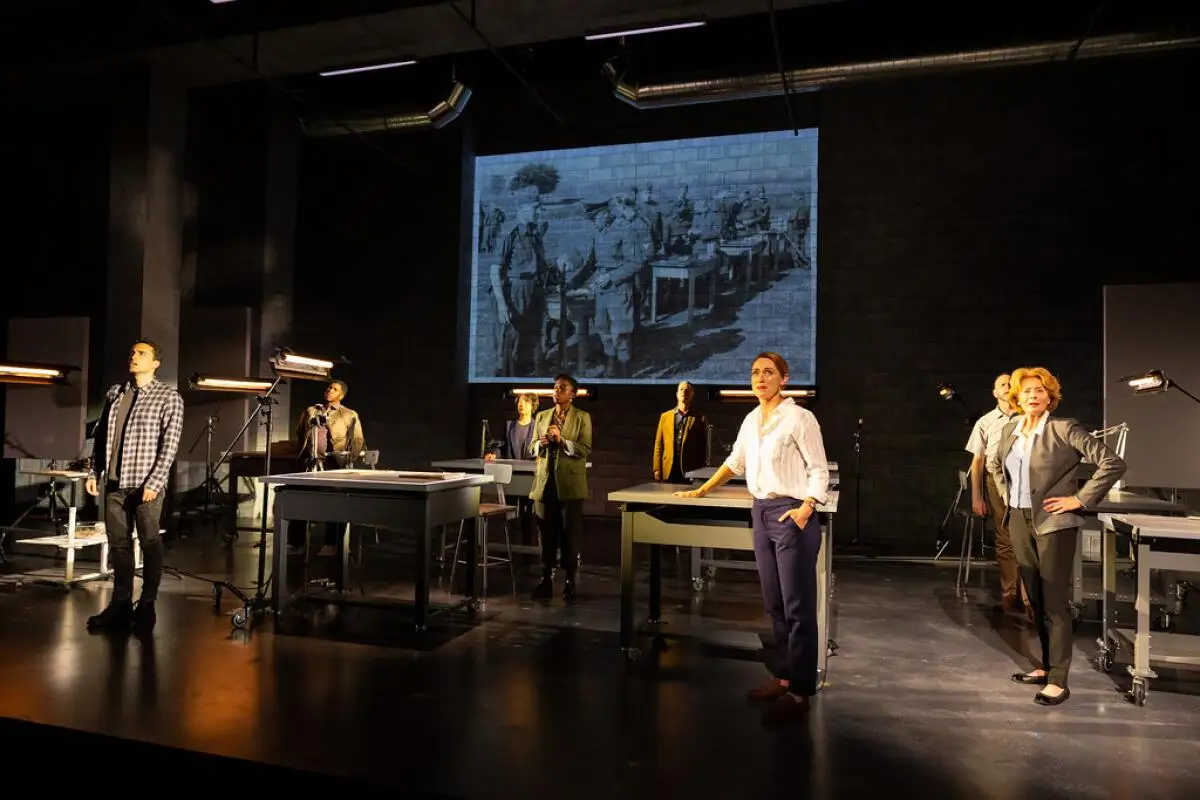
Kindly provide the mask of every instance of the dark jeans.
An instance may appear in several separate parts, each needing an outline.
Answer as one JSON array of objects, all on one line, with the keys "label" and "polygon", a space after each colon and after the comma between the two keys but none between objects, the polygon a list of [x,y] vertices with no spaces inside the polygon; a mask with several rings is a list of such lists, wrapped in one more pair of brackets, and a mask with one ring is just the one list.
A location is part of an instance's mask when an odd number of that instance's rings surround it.
[{"label": "dark jeans", "polygon": [[1078,528],[1072,528],[1041,535],[1034,534],[1031,509],[1009,508],[1008,527],[1021,576],[1033,610],[1041,651],[1041,668],[1047,672],[1048,683],[1066,688],[1073,650],[1071,601],[1075,550],[1078,544]]},{"label": "dark jeans", "polygon": [[555,568],[556,554],[561,553],[561,565],[566,575],[566,579],[574,581],[578,562],[574,543],[582,532],[583,522],[583,500],[560,500],[555,482],[552,476],[547,480],[542,500],[533,504],[541,533],[543,576],[549,578]]},{"label": "dark jeans", "polygon": [[142,501],[143,488],[118,489],[114,483],[105,488],[105,523],[114,577],[113,600],[117,602],[132,600],[135,570],[132,536],[135,525],[143,557],[143,581],[141,600],[151,602],[156,600],[164,564],[164,547],[159,534],[165,493],[161,492],[149,504]]},{"label": "dark jeans", "polygon": [[754,500],[752,511],[753,545],[766,608],[774,630],[779,663],[777,677],[789,682],[789,691],[797,695],[812,696],[816,694],[818,654],[817,585],[816,565],[821,539],[819,520],[815,511],[802,530],[790,519],[779,523],[778,518],[788,510],[797,507],[801,501],[788,498]]}]

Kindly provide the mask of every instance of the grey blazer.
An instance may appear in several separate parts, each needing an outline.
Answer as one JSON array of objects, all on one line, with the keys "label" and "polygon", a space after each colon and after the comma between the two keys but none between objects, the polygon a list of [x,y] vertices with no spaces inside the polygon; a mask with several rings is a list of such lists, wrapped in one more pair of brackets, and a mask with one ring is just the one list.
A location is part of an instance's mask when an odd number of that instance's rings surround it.
[{"label": "grey blazer", "polygon": [[[1048,417],[1043,433],[1034,440],[1030,460],[1030,481],[1035,533],[1040,534],[1081,527],[1084,521],[1079,514],[1067,512],[1058,514],[1045,511],[1041,503],[1048,497],[1076,496],[1086,507],[1092,507],[1102,499],[1126,471],[1126,463],[1101,440],[1093,437],[1080,423],[1072,419]],[[1024,416],[1017,416],[1002,428],[999,447],[988,465],[1007,507],[1011,482],[1005,463],[1014,441],[1014,432]],[[1098,468],[1082,488],[1077,488],[1076,469],[1085,457]]]}]

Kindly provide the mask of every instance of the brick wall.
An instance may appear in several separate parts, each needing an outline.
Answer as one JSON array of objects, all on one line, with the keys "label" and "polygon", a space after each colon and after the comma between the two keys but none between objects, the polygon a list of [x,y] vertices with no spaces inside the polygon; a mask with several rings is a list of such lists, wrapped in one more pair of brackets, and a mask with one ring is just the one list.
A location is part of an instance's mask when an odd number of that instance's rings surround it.
[{"label": "brick wall", "polygon": [[[1179,106],[1186,57],[1075,64],[1065,77],[1058,67],[915,80],[836,91],[800,102],[801,124],[820,123],[817,361],[819,397],[811,406],[822,423],[829,456],[843,465],[842,531],[854,531],[853,432],[862,418],[861,539],[869,545],[921,554],[929,554],[966,456],[967,426],[957,408],[938,399],[934,389],[942,380],[954,383],[978,412],[986,411],[992,376],[1023,364],[1044,364],[1060,374],[1067,394],[1061,411],[1094,426],[1101,422],[1101,287],[1107,282],[1150,282],[1193,278],[1199,248],[1187,228],[1196,215],[1196,131]],[[431,458],[464,455],[477,446],[481,417],[497,426],[513,412],[500,387],[449,382],[456,310],[451,268],[458,256],[450,189],[430,188],[418,203],[399,177],[380,178],[366,162],[353,169],[344,161],[320,178],[309,167],[303,191],[336,194],[336,222],[301,218],[302,251],[315,248],[343,274],[360,276],[375,314],[364,327],[341,315],[342,340],[356,353],[355,392],[391,463],[417,467]],[[485,103],[476,108],[475,125],[493,148],[515,150],[669,138],[784,127],[780,105],[767,102],[652,112],[613,111],[614,128],[592,135],[540,130],[491,132]],[[671,388],[603,386],[586,406],[595,419],[591,514],[615,515],[606,493],[647,478],[655,421],[674,402]],[[749,406],[713,404],[700,399],[727,444]],[[776,169],[751,147],[743,154],[721,152],[726,167]],[[399,292],[383,287],[400,266],[422,273],[420,284]],[[414,236],[426,241],[417,260],[397,256]],[[597,161],[590,169],[629,169]],[[427,241],[436,228],[437,248]]]}]

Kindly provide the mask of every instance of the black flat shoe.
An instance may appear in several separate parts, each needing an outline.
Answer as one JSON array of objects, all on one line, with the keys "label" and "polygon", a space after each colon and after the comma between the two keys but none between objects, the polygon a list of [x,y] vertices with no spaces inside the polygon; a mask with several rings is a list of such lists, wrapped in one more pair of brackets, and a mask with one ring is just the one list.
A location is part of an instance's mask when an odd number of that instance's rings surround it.
[{"label": "black flat shoe", "polygon": [[1048,706],[1053,706],[1058,705],[1066,701],[1070,696],[1070,689],[1065,689],[1057,696],[1050,696],[1040,692],[1034,696],[1034,700],[1037,704]]},{"label": "black flat shoe", "polygon": [[1011,677],[1012,681],[1020,684],[1033,685],[1047,685],[1047,675],[1035,676],[1024,673],[1014,673]]}]

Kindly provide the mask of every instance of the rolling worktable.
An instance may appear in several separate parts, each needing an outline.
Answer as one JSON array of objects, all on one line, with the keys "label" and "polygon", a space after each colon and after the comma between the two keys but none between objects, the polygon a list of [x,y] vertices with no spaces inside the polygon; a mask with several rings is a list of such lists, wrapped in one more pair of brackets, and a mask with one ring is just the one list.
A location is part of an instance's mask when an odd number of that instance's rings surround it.
[{"label": "rolling worktable", "polygon": [[[1200,573],[1200,517],[1172,517],[1138,514],[1105,514],[1099,516],[1103,526],[1102,563],[1104,592],[1101,636],[1098,640],[1098,665],[1103,672],[1110,672],[1117,652],[1122,649],[1122,641],[1133,645],[1133,663],[1126,668],[1133,679],[1130,695],[1135,705],[1144,705],[1148,691],[1148,680],[1158,677],[1151,667],[1152,661],[1176,667],[1200,667],[1200,637],[1162,632],[1153,633],[1155,651],[1151,651],[1150,612],[1150,574],[1152,570],[1166,570],[1175,572]],[[1115,586],[1117,542],[1118,537],[1130,541],[1136,568],[1135,630],[1117,627]]]},{"label": "rolling worktable", "polygon": [[[416,545],[414,587],[415,629],[425,631],[429,614],[430,548],[433,531],[443,525],[462,520],[478,521],[481,485],[492,482],[491,476],[456,473],[342,469],[259,477],[266,485],[274,484],[274,546],[275,570],[272,589],[272,603],[278,614],[287,591],[288,521],[347,523],[340,549],[343,586],[348,569],[349,525],[357,524],[415,534]],[[472,610],[479,604],[474,558],[466,558],[467,602]]]},{"label": "rolling worktable", "polygon": [[[619,504],[621,509],[621,555],[620,648],[627,657],[635,659],[641,654],[634,641],[638,631],[634,618],[635,544],[650,544],[649,607],[649,624],[661,624],[661,549],[663,545],[753,551],[750,508],[754,500],[744,486],[728,485],[717,488],[703,498],[684,498],[673,495],[682,487],[661,483],[646,483],[608,494],[608,500]],[[822,539],[817,561],[818,641],[824,644],[818,655],[818,687],[824,683],[828,654],[837,647],[830,634],[830,603],[832,583],[832,554],[833,516],[837,509],[837,492],[830,491],[827,504],[818,509]]]},{"label": "rolling worktable", "polygon": [[[1077,621],[1081,619],[1083,603],[1088,600],[1102,601],[1104,597],[1104,588],[1097,592],[1085,592],[1083,577],[1083,565],[1085,561],[1084,545],[1089,533],[1102,535],[1102,525],[1098,515],[1109,514],[1138,514],[1183,517],[1188,513],[1186,506],[1124,490],[1111,490],[1096,506],[1083,510],[1084,524],[1080,531],[1080,540],[1075,552],[1072,589],[1073,615]],[[1094,561],[1103,561],[1101,556]]]}]

